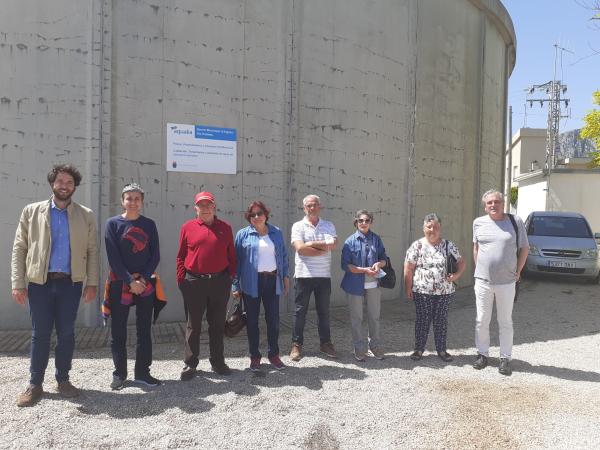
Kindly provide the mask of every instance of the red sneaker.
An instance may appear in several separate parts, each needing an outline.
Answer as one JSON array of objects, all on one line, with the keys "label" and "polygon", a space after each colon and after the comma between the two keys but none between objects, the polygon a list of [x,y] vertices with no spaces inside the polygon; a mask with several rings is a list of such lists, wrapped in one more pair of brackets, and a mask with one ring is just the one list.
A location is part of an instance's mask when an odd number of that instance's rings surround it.
[{"label": "red sneaker", "polygon": [[260,357],[251,357],[250,368],[251,371],[256,372],[260,371],[260,367],[261,359]]}]

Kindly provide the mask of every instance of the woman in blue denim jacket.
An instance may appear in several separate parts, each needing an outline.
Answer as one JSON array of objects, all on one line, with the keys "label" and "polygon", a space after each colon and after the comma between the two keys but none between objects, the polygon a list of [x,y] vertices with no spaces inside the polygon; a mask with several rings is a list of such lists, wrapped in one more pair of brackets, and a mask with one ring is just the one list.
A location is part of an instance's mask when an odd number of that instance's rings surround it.
[{"label": "woman in blue denim jacket", "polygon": [[[377,279],[382,275],[381,268],[385,267],[387,258],[383,243],[378,235],[369,230],[373,220],[373,215],[365,210],[360,210],[355,213],[354,222],[357,231],[346,239],[342,251],[341,266],[345,273],[341,285],[342,289],[346,292],[349,304],[352,336],[355,359],[363,362],[368,353],[378,359],[384,359],[384,353],[380,344],[380,312],[381,294]],[[363,311],[363,304],[366,300],[367,305],[368,321],[368,338],[365,338],[362,327]]]},{"label": "woman in blue denim jacket", "polygon": [[243,297],[247,320],[247,332],[250,356],[250,370],[255,371],[260,370],[261,354],[259,350],[259,328],[258,323],[261,299],[265,310],[265,319],[267,327],[268,353],[269,362],[277,369],[281,370],[286,366],[280,361],[278,341],[279,333],[279,298],[281,294],[287,295],[289,288],[288,265],[288,256],[282,233],[279,228],[267,223],[270,211],[262,201],[253,201],[245,213],[245,217],[250,225],[238,231],[235,238],[235,249],[238,263],[237,268],[237,276],[233,283],[232,290],[235,298]]}]

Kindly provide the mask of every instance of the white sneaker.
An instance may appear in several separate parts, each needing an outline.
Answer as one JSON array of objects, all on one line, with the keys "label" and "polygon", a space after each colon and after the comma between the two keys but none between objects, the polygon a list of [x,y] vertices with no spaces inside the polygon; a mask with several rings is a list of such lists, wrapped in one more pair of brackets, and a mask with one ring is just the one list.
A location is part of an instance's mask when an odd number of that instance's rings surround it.
[{"label": "white sneaker", "polygon": [[354,352],[353,350],[353,355],[356,360],[362,362],[364,361],[367,355],[365,352],[358,352],[355,350]]},{"label": "white sneaker", "polygon": [[373,348],[369,350],[369,356],[371,356],[378,360],[382,360],[385,359],[384,352],[378,348]]}]

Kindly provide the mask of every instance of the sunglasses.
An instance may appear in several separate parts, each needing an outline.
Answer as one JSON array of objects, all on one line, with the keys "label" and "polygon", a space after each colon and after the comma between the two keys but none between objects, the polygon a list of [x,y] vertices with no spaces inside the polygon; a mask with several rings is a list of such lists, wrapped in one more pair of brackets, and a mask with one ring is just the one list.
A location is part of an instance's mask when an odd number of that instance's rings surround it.
[{"label": "sunglasses", "polygon": [[371,223],[371,219],[358,219],[357,222],[361,224],[369,224]]},{"label": "sunglasses", "polygon": [[264,212],[257,212],[253,213],[250,213],[249,217],[252,218],[258,218],[263,216],[264,214]]}]

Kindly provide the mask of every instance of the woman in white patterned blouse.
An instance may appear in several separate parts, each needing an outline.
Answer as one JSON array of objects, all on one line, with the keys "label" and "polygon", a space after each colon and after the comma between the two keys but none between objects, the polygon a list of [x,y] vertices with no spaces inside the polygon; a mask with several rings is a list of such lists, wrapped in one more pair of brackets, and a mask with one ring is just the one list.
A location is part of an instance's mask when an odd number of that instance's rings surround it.
[{"label": "woman in white patterned blouse", "polygon": [[[441,238],[441,220],[434,212],[425,216],[423,225],[424,237],[414,242],[407,250],[404,267],[404,276],[405,292],[408,299],[414,301],[416,310],[415,333],[415,346],[411,358],[416,361],[422,358],[431,324],[433,321],[435,344],[438,356],[445,362],[452,362],[452,357],[446,350],[446,343],[448,308],[455,290],[455,283],[461,276],[465,268],[465,263],[454,243]],[[457,260],[457,272],[448,274],[446,261],[451,255]]]}]

